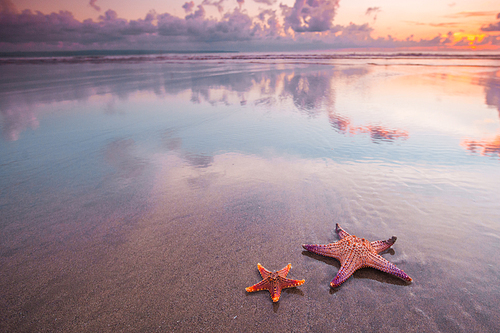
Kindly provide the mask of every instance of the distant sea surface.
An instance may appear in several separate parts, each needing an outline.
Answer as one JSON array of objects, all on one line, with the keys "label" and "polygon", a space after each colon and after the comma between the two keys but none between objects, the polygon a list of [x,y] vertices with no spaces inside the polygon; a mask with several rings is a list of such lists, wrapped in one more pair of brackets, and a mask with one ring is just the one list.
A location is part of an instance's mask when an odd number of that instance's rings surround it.
[{"label": "distant sea surface", "polygon": [[[412,332],[496,332],[500,330],[500,190],[500,54],[492,52],[462,53],[404,52],[208,53],[104,52],[0,55],[0,332],[52,331],[111,332],[197,332],[206,331],[253,332],[391,331]],[[328,286],[340,267],[339,261],[303,251],[301,244],[325,244],[337,241],[336,222],[350,233],[372,241],[397,236],[397,242],[383,256],[414,278],[411,284],[371,268],[361,269],[337,289]],[[267,291],[247,293],[244,288],[261,281],[256,263],[275,271],[291,263],[290,278],[307,280],[301,287],[284,290],[279,303],[273,303]]]},{"label": "distant sea surface", "polygon": [[158,61],[181,60],[275,60],[279,61],[294,60],[323,61],[343,59],[426,59],[437,60],[441,59],[466,60],[476,59],[491,60],[500,60],[500,53],[495,51],[462,52],[458,51],[447,52],[439,51],[361,51],[357,50],[292,52],[256,52],[252,53],[231,51],[172,51],[150,50],[84,50],[80,51],[51,51],[29,52],[0,52],[0,64],[11,63],[32,63],[36,61],[41,63],[56,62],[94,62],[98,60],[107,62],[116,61]]}]

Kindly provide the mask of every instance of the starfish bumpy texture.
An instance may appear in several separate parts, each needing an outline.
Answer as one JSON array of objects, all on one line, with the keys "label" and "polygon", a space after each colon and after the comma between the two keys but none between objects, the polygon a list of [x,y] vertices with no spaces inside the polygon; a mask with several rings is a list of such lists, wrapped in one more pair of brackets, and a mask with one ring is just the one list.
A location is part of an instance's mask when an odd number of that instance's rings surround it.
[{"label": "starfish bumpy texture", "polygon": [[266,269],[258,262],[257,266],[260,273],[263,279],[262,281],[252,286],[246,288],[246,292],[253,292],[263,290],[267,290],[270,292],[273,302],[279,301],[282,289],[294,287],[302,285],[306,280],[295,280],[286,278],[288,273],[291,268],[291,264],[289,264],[285,267],[278,271],[272,272]]},{"label": "starfish bumpy texture", "polygon": [[400,278],[409,282],[413,279],[403,271],[378,254],[390,248],[395,242],[397,238],[394,235],[391,239],[370,242],[366,239],[351,235],[341,228],[339,224],[336,224],[336,231],[340,237],[340,241],[324,245],[310,244],[312,245],[304,244],[303,248],[311,252],[325,256],[332,257],[340,261],[341,265],[340,269],[335,277],[330,283],[331,287],[338,287],[344,282],[358,269],[364,267],[372,267]]}]

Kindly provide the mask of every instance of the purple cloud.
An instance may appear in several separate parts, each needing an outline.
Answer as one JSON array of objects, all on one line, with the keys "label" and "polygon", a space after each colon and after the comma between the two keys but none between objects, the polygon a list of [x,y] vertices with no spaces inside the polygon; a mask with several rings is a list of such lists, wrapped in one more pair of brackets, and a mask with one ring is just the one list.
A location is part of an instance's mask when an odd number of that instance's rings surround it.
[{"label": "purple cloud", "polygon": [[214,6],[215,7],[218,9],[219,13],[221,13],[225,10],[224,9],[222,5],[222,4],[224,1],[225,0],[214,1],[216,0],[210,1],[212,0],[203,0],[202,5]]},{"label": "purple cloud", "polygon": [[189,2],[186,2],[182,7],[185,11],[187,13],[191,13],[195,5],[193,1]]},{"label": "purple cloud", "polygon": [[151,23],[155,15],[149,12],[145,19],[133,20],[129,21],[119,18],[114,10],[109,10],[99,17],[98,23],[88,19],[82,22],[76,20],[70,12],[62,11],[45,15],[39,12],[34,13],[29,10],[25,10],[17,15],[10,14],[8,15],[2,14],[0,17],[0,45],[3,43],[11,43],[15,44],[26,43],[33,43],[56,44],[62,43],[87,45],[97,43],[103,43],[121,40],[125,40],[127,35],[138,35],[155,32],[158,28]]},{"label": "purple cloud", "polygon": [[[279,10],[261,9],[255,17],[249,16],[248,12],[238,8],[222,13],[220,18],[207,17],[204,4],[214,6],[222,6],[224,0],[206,0],[195,8],[194,1],[184,3],[182,7],[187,15],[183,18],[166,13],[161,14],[151,11],[143,19],[131,20],[121,19],[115,11],[109,10],[100,15],[97,21],[90,19],[79,21],[70,12],[64,11],[48,14],[26,10],[18,13],[9,0],[0,0],[2,11],[0,15],[0,47],[2,51],[85,49],[122,49],[126,48],[141,49],[188,50],[290,51],[301,49],[323,49],[365,47],[416,47],[449,46],[454,42],[448,37],[437,36],[434,38],[417,41],[410,37],[403,40],[396,40],[392,36],[372,38],[373,28],[367,23],[363,24],[335,25],[333,21],[340,0],[296,0],[293,7],[281,4]],[[480,42],[475,40],[473,45],[499,45],[500,36],[487,36]],[[498,23],[483,27],[483,31],[496,31]],[[372,15],[378,12],[379,7],[369,7],[366,12]],[[455,27],[449,24],[438,23],[434,25]]]},{"label": "purple cloud", "polygon": [[102,9],[97,5],[96,4],[97,0],[90,0],[89,5],[97,11],[99,11]]},{"label": "purple cloud", "polygon": [[290,7],[286,5],[280,4],[285,22],[285,29],[291,28],[294,32],[323,32],[332,28],[334,15],[335,16],[340,0],[296,0],[294,6]]},{"label": "purple cloud", "polygon": [[162,36],[174,36],[185,41],[209,43],[213,42],[228,41],[243,41],[252,39],[252,19],[247,15],[237,10],[225,14],[220,21],[209,19],[204,19],[205,12],[201,4],[195,13],[188,15],[185,20],[178,18],[167,13],[158,15],[158,33]]},{"label": "purple cloud", "polygon": [[186,20],[191,19],[203,19],[205,15],[205,10],[203,6],[201,5],[199,5],[197,10],[192,14],[185,16]]},{"label": "purple cloud", "polygon": [[[486,26],[482,26],[481,29],[483,31],[489,31],[493,32],[494,31],[500,31],[500,21],[499,21],[495,23],[492,23]],[[496,17],[496,18],[500,20],[500,13],[498,13]]]},{"label": "purple cloud", "polygon": [[269,9],[268,10],[264,10],[259,13],[258,18],[263,24],[266,24],[263,26],[259,26],[259,28],[263,33],[263,35],[268,36],[278,36],[281,29],[281,26],[276,14],[276,11]]},{"label": "purple cloud", "polygon": [[259,3],[265,4],[270,6],[271,5],[275,4],[278,1],[276,0],[254,0],[254,2]]}]

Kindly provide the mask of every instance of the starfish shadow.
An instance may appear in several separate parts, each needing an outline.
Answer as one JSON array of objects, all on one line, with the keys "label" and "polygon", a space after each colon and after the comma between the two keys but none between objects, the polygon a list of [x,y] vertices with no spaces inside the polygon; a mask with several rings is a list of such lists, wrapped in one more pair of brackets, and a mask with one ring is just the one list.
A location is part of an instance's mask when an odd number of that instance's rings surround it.
[{"label": "starfish shadow", "polygon": [[[358,270],[352,275],[352,278],[359,279],[369,279],[378,281],[378,282],[404,286],[409,284],[409,283],[394,276],[370,267],[366,267]],[[336,259],[315,254],[308,251],[302,251],[302,255],[321,261],[338,269],[341,267],[340,262]],[[330,286],[330,294],[334,294],[340,290],[341,286],[334,288]],[[395,251],[391,248],[379,254],[387,254],[394,255]],[[333,275],[332,278],[333,279],[335,275]]]},{"label": "starfish shadow", "polygon": [[297,295],[304,296],[304,292],[300,289],[296,287],[292,288],[289,288],[282,291],[288,294],[292,294]]},{"label": "starfish shadow", "polygon": [[[304,292],[300,289],[296,287],[292,287],[294,288],[289,288],[282,291],[282,295],[284,293],[297,295],[304,296]],[[280,305],[280,301],[276,302],[272,302],[272,300],[269,301],[272,303],[273,311],[275,313],[277,313]],[[245,296],[248,297],[254,297],[258,296],[258,293],[249,293],[247,292]]]},{"label": "starfish shadow", "polygon": [[279,302],[273,302],[273,312],[276,313],[277,313],[277,312],[279,308],[279,304],[280,306]]},{"label": "starfish shadow", "polygon": [[302,255],[309,257],[316,260],[321,261],[329,265],[334,266],[338,269],[340,269],[340,265],[341,266],[339,261],[333,258],[328,257],[320,255],[304,250],[302,251]]}]

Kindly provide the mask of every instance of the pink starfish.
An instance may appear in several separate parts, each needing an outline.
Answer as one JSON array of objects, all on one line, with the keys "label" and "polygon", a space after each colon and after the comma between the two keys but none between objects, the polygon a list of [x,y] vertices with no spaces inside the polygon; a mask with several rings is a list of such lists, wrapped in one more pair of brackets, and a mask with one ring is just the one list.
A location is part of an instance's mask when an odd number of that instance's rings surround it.
[{"label": "pink starfish", "polygon": [[332,257],[340,261],[341,265],[340,269],[335,277],[330,284],[333,287],[338,287],[344,282],[357,270],[363,267],[372,267],[398,277],[409,282],[413,280],[404,272],[378,254],[390,248],[395,242],[397,238],[394,236],[387,240],[370,242],[366,239],[351,235],[341,228],[337,222],[336,227],[336,231],[340,237],[340,241],[324,245],[310,244],[312,245],[304,244],[303,248],[311,252],[325,256]]}]

